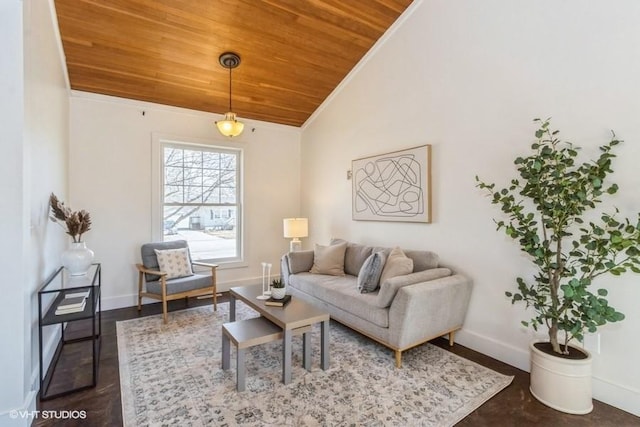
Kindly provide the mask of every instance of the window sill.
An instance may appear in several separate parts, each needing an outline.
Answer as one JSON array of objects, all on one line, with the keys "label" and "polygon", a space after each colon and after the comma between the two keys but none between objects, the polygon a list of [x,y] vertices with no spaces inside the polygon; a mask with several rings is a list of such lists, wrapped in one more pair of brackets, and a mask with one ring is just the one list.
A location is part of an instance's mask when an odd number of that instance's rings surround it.
[{"label": "window sill", "polygon": [[[248,262],[244,261],[221,261],[202,259],[197,260],[197,262],[213,263],[218,265],[218,270],[223,270],[241,268],[245,268],[249,266]],[[194,268],[198,268],[197,266]]]}]

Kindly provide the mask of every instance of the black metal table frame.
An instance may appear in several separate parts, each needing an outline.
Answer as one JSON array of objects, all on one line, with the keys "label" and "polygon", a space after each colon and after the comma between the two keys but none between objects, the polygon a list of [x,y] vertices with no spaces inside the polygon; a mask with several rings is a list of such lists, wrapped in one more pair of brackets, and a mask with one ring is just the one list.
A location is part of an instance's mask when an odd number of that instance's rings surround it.
[{"label": "black metal table frame", "polygon": [[[59,289],[46,289],[59,275],[63,273],[64,267],[60,267],[48,278],[38,292],[39,351],[40,391],[40,400],[44,401],[63,396],[79,391],[95,387],[97,382],[100,349],[101,345],[101,263],[96,263],[91,265],[96,267],[90,285],[64,288],[64,281]],[[83,385],[52,394],[48,394],[49,387],[64,345],[92,340],[92,380],[90,384]],[[90,290],[85,309],[80,312],[59,315],[55,315],[56,308],[66,293],[79,292],[85,290]],[[60,338],[46,373],[44,373],[43,356],[43,327],[60,324]],[[65,338],[65,325],[72,321],[91,319],[92,327],[90,335],[69,339]],[[43,296],[56,293],[56,297],[43,314]]]}]

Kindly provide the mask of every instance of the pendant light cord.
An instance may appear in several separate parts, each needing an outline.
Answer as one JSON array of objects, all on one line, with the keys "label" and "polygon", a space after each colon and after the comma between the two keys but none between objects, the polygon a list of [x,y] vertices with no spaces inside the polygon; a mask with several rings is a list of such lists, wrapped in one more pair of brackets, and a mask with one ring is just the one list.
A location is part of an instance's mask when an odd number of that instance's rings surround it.
[{"label": "pendant light cord", "polygon": [[233,111],[232,108],[232,77],[231,75],[232,71],[232,67],[229,67],[229,111]]}]

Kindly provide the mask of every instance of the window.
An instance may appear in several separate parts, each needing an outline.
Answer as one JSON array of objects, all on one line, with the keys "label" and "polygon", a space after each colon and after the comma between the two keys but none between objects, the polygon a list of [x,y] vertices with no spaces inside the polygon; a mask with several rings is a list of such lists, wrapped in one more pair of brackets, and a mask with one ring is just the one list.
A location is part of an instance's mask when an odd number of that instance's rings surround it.
[{"label": "window", "polygon": [[219,262],[241,261],[241,231],[240,158],[241,152],[238,150],[163,142],[160,146],[162,162],[161,206],[164,241],[184,239],[188,241],[193,260],[207,260]]}]

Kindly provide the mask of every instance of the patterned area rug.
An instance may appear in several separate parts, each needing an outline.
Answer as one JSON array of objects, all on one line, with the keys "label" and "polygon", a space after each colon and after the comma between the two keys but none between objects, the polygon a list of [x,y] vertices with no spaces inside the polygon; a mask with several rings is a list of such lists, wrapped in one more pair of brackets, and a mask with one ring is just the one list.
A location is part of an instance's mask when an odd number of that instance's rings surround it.
[{"label": "patterned area rug", "polygon": [[[236,392],[235,351],[232,345],[231,370],[221,370],[221,325],[228,320],[229,304],[219,304],[217,313],[209,306],[170,313],[168,324],[163,326],[161,316],[145,317],[116,323],[124,426],[327,426],[350,425],[385,426],[452,426],[511,383],[513,377],[503,375],[429,344],[422,345],[403,353],[403,369],[395,369],[393,352],[335,322],[330,323],[330,369],[324,372],[319,366],[319,327],[313,330],[313,364],[311,373],[302,368],[302,338],[294,337],[292,382],[286,386],[281,381],[281,342],[275,342],[254,347],[247,351],[246,363],[247,371],[246,392]],[[238,301],[237,319],[255,317],[257,313]]]}]

